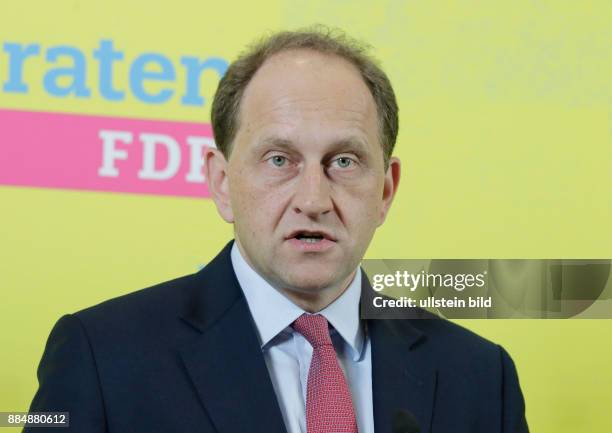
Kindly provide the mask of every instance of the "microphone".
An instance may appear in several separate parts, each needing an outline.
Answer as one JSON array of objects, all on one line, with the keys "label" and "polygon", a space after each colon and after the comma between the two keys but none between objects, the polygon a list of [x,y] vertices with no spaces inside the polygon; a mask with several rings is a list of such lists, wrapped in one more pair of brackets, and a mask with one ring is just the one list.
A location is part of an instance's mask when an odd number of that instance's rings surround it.
[{"label": "microphone", "polygon": [[395,412],[392,419],[392,433],[420,433],[420,428],[414,415],[408,410],[400,409]]}]

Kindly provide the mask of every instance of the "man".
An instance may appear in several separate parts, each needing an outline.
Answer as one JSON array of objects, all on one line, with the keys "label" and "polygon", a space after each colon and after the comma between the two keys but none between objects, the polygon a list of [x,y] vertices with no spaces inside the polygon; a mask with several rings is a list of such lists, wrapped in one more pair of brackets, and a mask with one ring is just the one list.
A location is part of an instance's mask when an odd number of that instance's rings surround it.
[{"label": "man", "polygon": [[70,429],[81,432],[353,433],[430,432],[527,432],[523,400],[513,362],[502,348],[444,320],[367,320],[359,318],[359,304],[372,298],[372,288],[358,266],[376,230],[385,220],[400,180],[400,160],[391,156],[398,129],[396,100],[387,77],[354,41],[320,31],[282,32],[261,42],[233,63],[219,85],[211,113],[217,149],[208,150],[205,161],[211,195],[223,220],[234,225],[235,238],[202,271],[118,298],[61,318],[52,331],[39,368],[40,385],[30,411],[70,411]]}]

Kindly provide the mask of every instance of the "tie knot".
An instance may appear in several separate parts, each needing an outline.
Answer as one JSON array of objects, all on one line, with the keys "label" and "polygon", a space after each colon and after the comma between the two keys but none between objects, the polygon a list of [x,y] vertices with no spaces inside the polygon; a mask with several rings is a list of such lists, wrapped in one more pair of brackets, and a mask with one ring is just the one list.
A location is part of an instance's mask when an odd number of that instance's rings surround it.
[{"label": "tie knot", "polygon": [[308,314],[304,314],[294,321],[292,325],[295,330],[304,336],[304,337],[311,345],[314,348],[326,345],[332,345],[332,343],[328,328],[328,322],[326,318],[319,314],[314,315]]}]

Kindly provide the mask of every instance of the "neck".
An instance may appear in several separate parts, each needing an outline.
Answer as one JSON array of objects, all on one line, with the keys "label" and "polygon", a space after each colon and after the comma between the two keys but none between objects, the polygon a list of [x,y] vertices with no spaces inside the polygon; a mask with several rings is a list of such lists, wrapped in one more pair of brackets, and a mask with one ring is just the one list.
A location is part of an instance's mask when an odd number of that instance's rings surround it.
[{"label": "neck", "polygon": [[332,303],[346,291],[353,280],[355,275],[355,270],[350,275],[339,284],[321,290],[313,291],[306,291],[297,289],[281,288],[276,288],[295,304],[307,312],[312,313],[316,313],[322,310]]}]

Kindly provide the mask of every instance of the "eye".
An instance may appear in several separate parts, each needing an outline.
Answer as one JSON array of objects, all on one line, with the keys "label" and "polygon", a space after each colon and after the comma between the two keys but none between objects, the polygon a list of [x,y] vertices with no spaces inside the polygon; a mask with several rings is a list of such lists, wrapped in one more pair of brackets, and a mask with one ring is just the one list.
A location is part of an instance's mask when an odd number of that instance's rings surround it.
[{"label": "eye", "polygon": [[279,155],[275,155],[268,159],[272,162],[272,164],[277,167],[282,167],[287,162],[287,158],[285,156]]},{"label": "eye", "polygon": [[335,162],[339,168],[347,168],[352,167],[350,166],[354,164],[354,160],[350,158],[346,157],[340,157],[331,162]]}]

